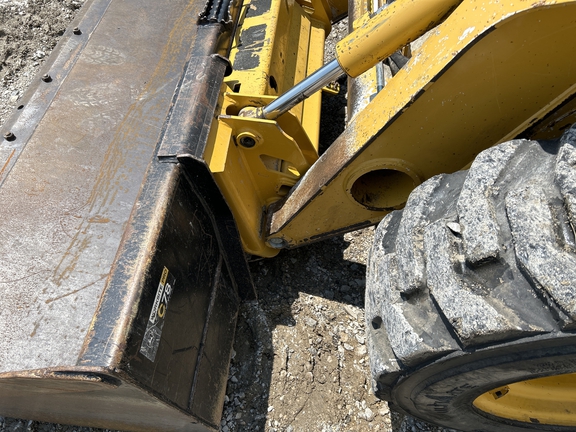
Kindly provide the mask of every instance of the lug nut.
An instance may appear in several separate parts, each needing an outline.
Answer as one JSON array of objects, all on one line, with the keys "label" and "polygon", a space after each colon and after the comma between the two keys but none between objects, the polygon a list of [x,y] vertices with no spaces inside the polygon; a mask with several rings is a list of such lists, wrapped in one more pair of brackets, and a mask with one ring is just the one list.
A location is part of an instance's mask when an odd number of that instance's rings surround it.
[{"label": "lug nut", "polygon": [[4,139],[7,141],[12,141],[16,138],[14,134],[11,132],[6,132],[4,135]]},{"label": "lug nut", "polygon": [[81,30],[77,27],[76,26],[73,30],[73,33],[76,35],[80,35],[82,34]]},{"label": "lug nut", "polygon": [[41,77],[42,81],[47,82],[51,82],[52,80],[51,76],[49,74],[45,74]]}]

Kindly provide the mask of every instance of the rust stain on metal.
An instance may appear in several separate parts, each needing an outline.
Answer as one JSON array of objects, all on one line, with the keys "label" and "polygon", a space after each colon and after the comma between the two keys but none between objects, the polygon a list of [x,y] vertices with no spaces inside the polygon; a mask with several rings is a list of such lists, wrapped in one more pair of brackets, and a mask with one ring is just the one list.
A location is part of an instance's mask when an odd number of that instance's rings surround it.
[{"label": "rust stain on metal", "polygon": [[77,231],[72,241],[62,256],[59,263],[54,270],[52,279],[58,287],[62,284],[63,280],[67,279],[74,270],[80,258],[82,252],[87,249],[90,241],[86,238],[80,239],[80,236],[87,231],[85,229],[81,231]]},{"label": "rust stain on metal", "polygon": [[92,217],[87,221],[90,223],[109,223],[111,220],[109,218],[101,216],[102,215],[98,215],[93,217]]},{"label": "rust stain on metal", "polygon": [[0,179],[2,179],[2,177],[5,171],[10,164],[10,162],[15,154],[16,152],[16,150],[12,150],[9,155],[5,163],[0,171]]},{"label": "rust stain on metal", "polygon": [[48,304],[52,303],[52,302],[69,296],[77,293],[85,289],[90,287],[99,282],[103,280],[109,276],[109,274],[105,274],[96,280],[77,289],[53,298],[45,300],[45,303]]},{"label": "rust stain on metal", "polygon": [[[116,129],[116,132],[108,147],[93,187],[85,205],[87,214],[105,214],[107,207],[113,203],[116,198],[118,190],[122,190],[121,183],[130,170],[126,155],[139,145],[138,136],[159,135],[160,129],[156,124],[142,122],[148,98],[138,100],[132,104]],[[179,16],[169,34],[168,39],[155,69],[140,93],[150,98],[166,85],[166,77],[172,70],[177,55],[184,45],[191,29],[194,25],[189,18],[193,10],[194,3],[189,3]],[[80,256],[90,245],[89,226],[93,223],[104,223],[96,217],[88,217],[82,223],[54,271],[54,280],[58,285],[72,273],[75,268]],[[126,76],[130,75],[131,64],[125,65],[114,65],[126,70]],[[80,122],[85,113],[77,112]],[[90,75],[86,80],[90,81]]]},{"label": "rust stain on metal", "polygon": [[303,177],[296,188],[292,190],[280,208],[271,214],[270,221],[270,234],[273,234],[283,229],[306,205],[309,202],[317,196],[321,195],[326,186],[341,172],[342,168],[351,162],[351,156],[354,155],[353,149],[357,143],[353,123],[338,138],[320,158],[314,165],[313,169],[309,170]]}]

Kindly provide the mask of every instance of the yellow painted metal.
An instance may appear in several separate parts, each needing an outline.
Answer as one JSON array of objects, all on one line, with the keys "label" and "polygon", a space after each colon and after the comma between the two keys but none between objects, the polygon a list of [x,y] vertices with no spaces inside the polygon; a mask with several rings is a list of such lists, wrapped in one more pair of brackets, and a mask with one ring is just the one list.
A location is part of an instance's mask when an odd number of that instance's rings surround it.
[{"label": "yellow painted metal", "polygon": [[[367,71],[355,78],[348,77],[347,118],[348,121],[363,110],[369,102],[381,88],[383,84],[383,65],[380,64],[371,68]],[[365,0],[351,0],[349,3],[349,32],[351,33],[359,28],[366,23],[366,19],[370,17],[374,10],[379,8],[381,1]]]},{"label": "yellow painted metal", "polygon": [[284,196],[317,159],[321,94],[315,95],[275,121],[252,119],[238,116],[241,109],[248,106],[259,107],[267,104],[321,66],[325,34],[324,24],[314,18],[293,0],[273,0],[266,2],[262,0],[246,4],[246,12],[240,24],[230,57],[233,65],[233,73],[225,79],[218,121],[214,122],[204,156],[234,215],[246,252],[267,258],[277,254],[278,250],[268,246],[262,235],[263,219],[267,207]]},{"label": "yellow painted metal", "polygon": [[389,56],[401,47],[418,38],[441,21],[449,11],[458,5],[461,0],[397,0],[389,5],[355,31],[339,42],[336,47],[336,58],[343,69],[350,77],[355,77]]},{"label": "yellow painted metal", "polygon": [[[576,65],[567,53],[576,51],[576,0],[565,0],[532,2],[523,0],[485,1],[466,0],[440,25],[436,28],[407,64],[348,126],[346,130],[308,172],[279,209],[270,216],[269,236],[292,246],[303,244],[336,233],[378,222],[390,209],[401,208],[407,196],[406,186],[409,177],[414,185],[437,174],[457,171],[467,165],[482,149],[513,138],[533,126],[576,93]],[[379,205],[367,205],[368,200],[359,200],[352,192],[361,172],[367,173],[384,169],[383,176],[374,175],[373,193],[394,193],[396,197],[390,200],[378,198]],[[395,172],[399,174],[390,176],[402,187],[386,189],[386,176]],[[379,166],[374,166],[372,161],[379,161]]]},{"label": "yellow painted metal", "polygon": [[310,15],[312,19],[322,23],[323,27],[325,31],[326,35],[330,32],[331,26],[332,18],[330,14],[330,7],[326,0],[296,0],[301,7]]},{"label": "yellow painted metal", "polygon": [[[302,108],[300,116],[300,120],[302,127],[307,133],[311,140],[317,151],[319,145],[320,115],[322,98],[321,91],[317,94],[312,96],[301,104]],[[320,31],[319,24],[312,20],[313,24],[312,29],[312,34],[308,50],[308,61],[306,71],[306,76],[311,74],[322,66],[324,57],[324,43],[325,37]],[[297,113],[298,107],[294,107],[290,112]],[[295,81],[294,85],[301,80]]]},{"label": "yellow painted metal", "polygon": [[[231,52],[230,59],[234,67],[233,72],[225,81],[229,90],[243,95],[260,96],[266,95],[277,96],[283,93],[322,66],[325,34],[323,28],[324,24],[316,20],[293,0],[271,0],[269,8],[265,9],[266,2],[258,1],[255,6],[251,2],[246,5],[247,12],[239,27]],[[321,94],[311,96],[305,103],[295,106],[291,111],[302,123],[310,138],[317,148],[320,112]]]},{"label": "yellow painted metal", "polygon": [[317,20],[323,23],[327,34],[330,29],[330,23],[334,23],[339,21],[347,15],[348,9],[348,4],[347,0],[297,0],[300,5],[307,11],[309,12],[313,19]]},{"label": "yellow painted metal", "polygon": [[576,374],[566,374],[535,379],[511,384],[486,392],[473,401],[476,408],[489,414],[502,418],[533,424],[567,426],[576,426]]},{"label": "yellow painted metal", "polygon": [[[231,207],[240,231],[245,250],[255,255],[271,257],[277,254],[278,250],[268,247],[261,236],[262,219],[268,206],[285,195],[317,158],[316,150],[294,116],[288,113],[277,121],[262,120],[226,115],[220,116],[218,123],[218,133],[214,150],[209,155],[209,165],[219,186]],[[246,104],[246,100],[240,96],[228,94],[225,99],[225,104]],[[251,97],[249,102],[258,106],[267,103],[270,98],[263,98],[259,101]],[[249,137],[255,145],[249,147],[244,146],[242,141]],[[295,137],[290,136],[282,129],[297,130]]]}]

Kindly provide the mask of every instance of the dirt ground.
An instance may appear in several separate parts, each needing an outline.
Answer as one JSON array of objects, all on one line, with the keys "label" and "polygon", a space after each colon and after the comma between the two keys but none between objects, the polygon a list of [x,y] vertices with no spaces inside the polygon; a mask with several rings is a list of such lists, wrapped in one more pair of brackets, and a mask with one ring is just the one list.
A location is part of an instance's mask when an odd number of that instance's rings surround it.
[{"label": "dirt ground", "polygon": [[[241,308],[220,431],[321,431],[325,432],[350,431],[447,431],[390,411],[386,403],[378,400],[370,389],[363,312],[366,261],[373,235],[372,227],[293,251],[284,251],[277,258],[250,262],[260,301],[244,304]],[[0,127],[5,122],[77,10],[82,6],[84,0],[0,0]],[[53,424],[0,417],[0,431],[86,431],[97,429]],[[325,101],[332,116],[322,132],[325,142],[331,142],[342,128],[344,116],[343,96],[329,97]],[[340,118],[340,126],[335,126],[335,117]]]}]

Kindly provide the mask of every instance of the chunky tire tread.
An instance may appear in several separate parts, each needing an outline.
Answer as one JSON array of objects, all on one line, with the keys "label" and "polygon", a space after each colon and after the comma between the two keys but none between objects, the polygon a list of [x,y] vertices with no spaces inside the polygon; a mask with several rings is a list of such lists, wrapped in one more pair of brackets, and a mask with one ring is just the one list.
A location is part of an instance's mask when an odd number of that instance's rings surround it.
[{"label": "chunky tire tread", "polygon": [[576,255],[562,249],[557,240],[554,230],[552,213],[546,200],[544,190],[536,185],[531,185],[515,190],[508,194],[506,201],[507,214],[511,225],[518,261],[539,289],[544,289],[569,318],[566,322],[562,322],[562,328],[566,329],[572,327],[576,318],[576,298],[574,294],[574,281],[576,281]]},{"label": "chunky tire tread", "polygon": [[496,218],[492,195],[494,191],[494,185],[505,168],[507,163],[521,145],[521,141],[515,141],[502,146],[489,149],[479,155],[474,162],[466,178],[457,204],[460,224],[462,231],[462,236],[467,258],[470,263],[475,264],[488,260],[497,259],[500,248],[500,232]]},{"label": "chunky tire tread", "polygon": [[[368,297],[374,298],[378,296],[382,301],[367,308],[373,312],[371,322],[381,320],[389,338],[389,342],[394,349],[397,361],[409,366],[449,353],[459,348],[458,343],[452,337],[437,312],[432,300],[426,291],[421,291],[426,276],[422,246],[424,236],[423,228],[428,221],[422,215],[424,208],[434,213],[434,206],[454,200],[454,194],[444,194],[438,201],[422,205],[421,194],[416,193],[410,198],[414,205],[408,213],[408,219],[402,224],[400,220],[401,213],[394,212],[381,223],[376,233],[376,245],[372,252],[373,256],[378,258],[371,262],[378,264],[369,271],[385,285],[384,289],[368,291]],[[445,178],[440,176],[433,179],[422,190],[428,193],[438,189],[442,191],[447,190]],[[402,281],[398,261],[405,263],[403,268],[413,268],[416,272],[420,271],[417,278]],[[395,244],[395,250],[400,253],[391,252],[382,246],[386,244]]]},{"label": "chunky tire tread", "polygon": [[460,342],[465,346],[484,343],[499,339],[509,339],[526,332],[545,331],[539,327],[531,327],[517,316],[514,311],[498,299],[488,296],[485,287],[476,283],[465,276],[465,263],[464,256],[460,254],[458,244],[462,242],[451,231],[443,220],[439,220],[427,227],[425,237],[425,246],[427,262],[434,262],[435,266],[429,266],[427,274],[431,294],[436,301],[442,313],[446,318],[458,336]]},{"label": "chunky tire tread", "polygon": [[425,284],[425,263],[422,248],[424,227],[429,223],[428,214],[429,206],[436,203],[430,202],[430,198],[435,190],[439,187],[442,177],[439,176],[431,179],[418,190],[414,191],[409,200],[409,204],[406,208],[400,221],[396,238],[401,240],[396,242],[396,253],[400,259],[399,276],[401,279],[402,293],[409,294],[422,288]]},{"label": "chunky tire tread", "polygon": [[[551,351],[574,353],[573,366],[557,368],[576,372],[576,348],[570,331],[576,329],[576,243],[574,234],[576,223],[576,127],[571,127],[558,142],[512,141],[482,152],[468,171],[434,177],[416,189],[409,198],[404,210],[391,213],[382,221],[377,230],[368,265],[366,315],[374,388],[377,395],[393,402],[401,409],[428,420],[456,428],[486,430],[502,421],[480,414],[463,400],[498,386],[485,374],[474,374],[466,368],[487,368],[497,380],[513,353],[524,360],[511,364],[516,376],[546,375]],[[462,377],[478,376],[479,383],[467,384],[465,390],[456,390],[452,386],[457,380],[454,370],[462,370]],[[508,421],[504,430],[525,430],[533,426]],[[444,411],[451,404],[454,399],[459,414],[452,417]],[[541,430],[570,430],[562,427],[557,428],[540,425]],[[429,403],[442,398],[442,410]],[[459,419],[466,405],[470,418]],[[567,347],[557,346],[563,338],[571,341]],[[537,366],[539,355],[547,359],[543,366]],[[447,391],[445,396],[434,391]]]},{"label": "chunky tire tread", "polygon": [[[576,142],[576,132],[571,129],[563,138],[567,143],[562,145],[557,158],[555,173],[556,181],[560,188],[562,196],[566,204],[566,208],[569,215],[570,221],[573,227],[576,227],[576,150],[572,145],[567,144]],[[571,245],[574,246],[573,232]]]}]

